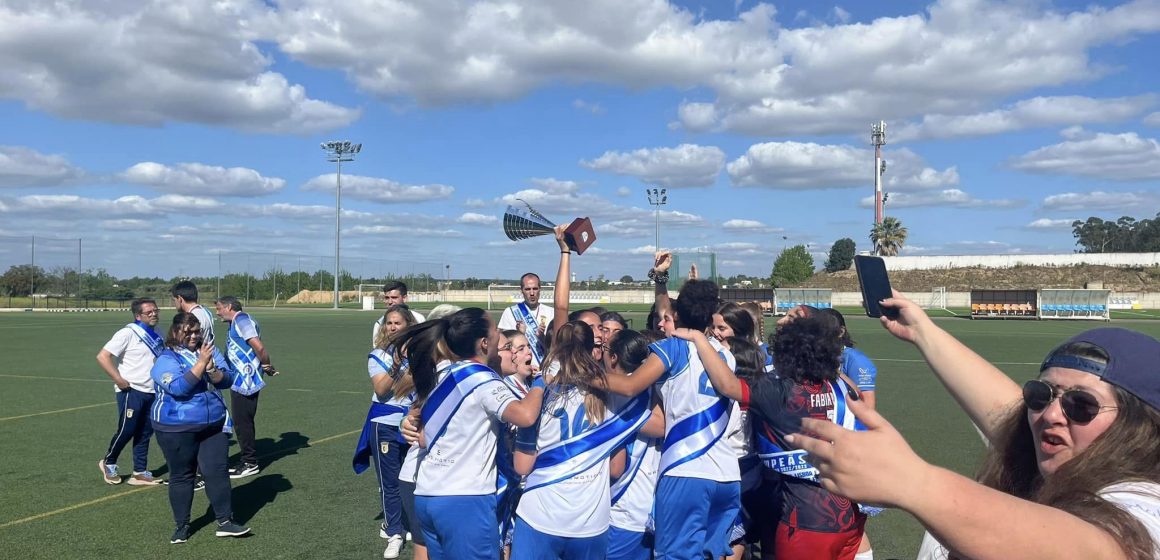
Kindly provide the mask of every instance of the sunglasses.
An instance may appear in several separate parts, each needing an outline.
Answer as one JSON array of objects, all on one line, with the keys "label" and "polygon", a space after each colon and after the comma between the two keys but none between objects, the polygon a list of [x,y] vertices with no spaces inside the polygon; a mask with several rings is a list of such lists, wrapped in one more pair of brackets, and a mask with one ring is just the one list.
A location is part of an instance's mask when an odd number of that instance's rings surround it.
[{"label": "sunglasses", "polygon": [[1023,400],[1028,409],[1037,412],[1044,410],[1058,397],[1064,415],[1072,422],[1078,424],[1086,424],[1092,421],[1097,415],[1106,410],[1117,410],[1116,406],[1101,406],[1095,396],[1088,392],[1082,390],[1074,389],[1058,392],[1058,388],[1047,382],[1034,378],[1023,385]]}]

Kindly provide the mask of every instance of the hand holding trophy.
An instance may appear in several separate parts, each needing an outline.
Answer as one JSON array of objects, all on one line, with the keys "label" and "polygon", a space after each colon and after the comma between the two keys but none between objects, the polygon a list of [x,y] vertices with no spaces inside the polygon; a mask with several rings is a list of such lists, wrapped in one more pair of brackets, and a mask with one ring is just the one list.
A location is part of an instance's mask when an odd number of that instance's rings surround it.
[{"label": "hand holding trophy", "polygon": [[[509,239],[516,241],[549,234],[556,234],[557,225],[534,209],[526,201],[520,200],[528,208],[525,210],[509,205],[506,210],[503,219],[503,229]],[[589,248],[597,239],[591,222],[588,217],[574,219],[563,231],[563,239],[567,247],[579,255]]]}]

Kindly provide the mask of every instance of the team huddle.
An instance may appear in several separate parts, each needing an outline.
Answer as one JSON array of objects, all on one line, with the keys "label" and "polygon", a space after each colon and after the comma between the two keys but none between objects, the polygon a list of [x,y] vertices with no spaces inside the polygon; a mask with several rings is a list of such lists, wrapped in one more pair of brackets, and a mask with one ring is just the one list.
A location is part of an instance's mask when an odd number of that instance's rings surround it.
[{"label": "team huddle", "polygon": [[523,301],[504,310],[497,324],[483,310],[440,305],[424,320],[405,305],[406,287],[398,282],[385,287],[388,309],[376,324],[367,367],[375,393],[354,461],[356,473],[375,463],[384,518],[379,534],[389,541],[383,557],[396,559],[409,535],[415,558],[608,559],[741,558],[759,550],[767,558],[856,558],[873,557],[863,533],[867,515],[875,512],[820,488],[816,473],[783,438],[799,431],[801,417],[825,419],[856,430],[858,424],[844,403],[873,395],[874,366],[852,345],[839,313],[802,307],[780,321],[771,345],[764,343],[760,308],[720,302],[714,282],[691,279],[671,302],[667,295],[668,254],[659,254],[651,275],[656,280],[658,297],[645,329],[635,332],[619,314],[601,309],[568,310],[569,249],[560,240],[561,258],[552,306],[540,303],[540,277],[529,272],[521,280]]},{"label": "team huddle", "polygon": [[[378,533],[387,542],[383,558],[399,558],[408,540],[415,560],[440,559],[873,559],[865,523],[885,506],[911,513],[927,530],[918,558],[1160,558],[1160,341],[1129,329],[1099,328],[1077,334],[1047,354],[1038,377],[1021,386],[935,324],[918,305],[896,294],[880,303],[898,312],[879,321],[891,335],[918,348],[931,370],[990,445],[977,481],[925,463],[876,411],[876,367],[853,343],[840,312],[799,306],[778,320],[767,337],[759,306],[721,302],[716,284],[690,276],[673,300],[667,295],[670,255],[658,252],[649,275],[655,284],[655,303],[642,330],[604,308],[569,309],[570,251],[558,227],[560,258],[551,306],[540,302],[540,277],[530,273],[521,278],[522,301],[504,310],[497,323],[483,309],[439,305],[425,317],[408,307],[403,283],[385,285],[386,311],[374,324],[367,364],[373,395],[351,465],[358,474],[374,465],[383,517]],[[259,472],[254,439],[258,394],[275,371],[256,324],[235,297],[216,300],[216,314],[229,324],[225,355],[214,344],[213,318],[197,301],[196,286],[182,281],[171,290],[178,312],[164,335],[157,333],[157,304],[145,298],[132,302],[134,321],[117,332],[96,358],[117,387],[118,428],[99,467],[106,484],[123,483],[116,461],[124,447],[134,442],[132,485],[162,484],[147,469],[148,440],[155,435],[170,469],[169,496],[176,528],[170,543],[187,541],[193,492],[204,489],[217,519],[216,536],[243,536],[251,531],[233,520],[230,480]],[[230,469],[227,454],[231,431],[239,441],[242,461]]]}]

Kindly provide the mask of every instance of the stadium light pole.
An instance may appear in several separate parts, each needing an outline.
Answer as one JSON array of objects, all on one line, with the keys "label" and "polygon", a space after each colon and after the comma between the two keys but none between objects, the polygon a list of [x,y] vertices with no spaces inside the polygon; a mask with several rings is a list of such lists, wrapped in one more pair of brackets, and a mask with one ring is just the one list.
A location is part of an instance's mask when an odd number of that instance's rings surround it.
[{"label": "stadium light pole", "polygon": [[885,172],[886,168],[886,163],[882,156],[882,146],[887,143],[886,136],[886,124],[883,120],[871,125],[871,137],[875,150],[874,172],[875,204],[875,224],[881,224],[883,220],[885,198],[882,189],[882,176]]},{"label": "stadium light pole", "polygon": [[668,200],[667,189],[647,188],[645,190],[650,204],[655,208],[655,250],[660,252],[659,233],[659,218],[661,206],[666,205]]},{"label": "stadium light pole", "polygon": [[321,148],[326,152],[327,161],[336,163],[337,168],[336,179],[336,208],[335,231],[335,249],[333,309],[339,309],[340,242],[341,212],[341,171],[343,162],[354,162],[354,155],[361,151],[362,144],[348,141],[329,141],[321,144]]}]

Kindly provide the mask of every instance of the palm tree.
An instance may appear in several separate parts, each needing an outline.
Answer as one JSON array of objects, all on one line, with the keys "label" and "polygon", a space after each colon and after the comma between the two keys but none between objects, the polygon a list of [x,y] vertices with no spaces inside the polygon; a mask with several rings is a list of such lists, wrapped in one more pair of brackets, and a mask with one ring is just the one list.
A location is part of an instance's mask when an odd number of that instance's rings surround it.
[{"label": "palm tree", "polygon": [[882,223],[873,226],[869,237],[874,246],[875,254],[881,256],[896,256],[908,237],[908,231],[896,217],[885,217]]}]

